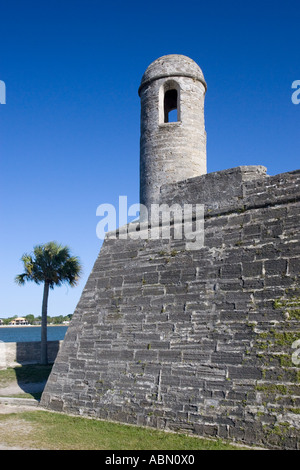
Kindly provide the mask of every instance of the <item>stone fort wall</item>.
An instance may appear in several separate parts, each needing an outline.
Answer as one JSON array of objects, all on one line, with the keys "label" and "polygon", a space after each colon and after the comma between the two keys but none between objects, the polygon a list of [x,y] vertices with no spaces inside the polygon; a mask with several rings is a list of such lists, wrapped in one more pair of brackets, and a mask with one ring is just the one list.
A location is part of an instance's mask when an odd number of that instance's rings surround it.
[{"label": "stone fort wall", "polygon": [[300,441],[300,369],[295,360],[295,341],[300,339],[299,317],[300,311],[299,273],[300,269],[299,211],[300,207],[300,170],[268,177],[263,167],[240,167],[197,177],[161,188],[162,201],[201,203],[205,205],[205,246],[197,251],[187,251],[183,240],[123,240],[107,238],[104,242],[76,309],[42,397],[42,405],[50,409],[139,425],[229,439],[248,444],[265,445],[271,448],[297,449]]}]

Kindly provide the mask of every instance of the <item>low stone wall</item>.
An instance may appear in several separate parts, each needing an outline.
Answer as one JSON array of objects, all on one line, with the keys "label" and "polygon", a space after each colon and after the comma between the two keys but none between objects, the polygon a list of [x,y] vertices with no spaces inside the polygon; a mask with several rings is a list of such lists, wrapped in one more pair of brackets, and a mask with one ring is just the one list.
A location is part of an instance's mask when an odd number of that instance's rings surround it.
[{"label": "low stone wall", "polygon": [[[4,369],[8,367],[15,367],[16,365],[31,364],[35,364],[40,362],[41,348],[41,342],[37,341],[31,342],[20,342],[8,343],[0,342],[0,369]],[[62,342],[63,341],[48,341],[48,359],[49,363],[53,363],[55,360],[60,347]]]}]

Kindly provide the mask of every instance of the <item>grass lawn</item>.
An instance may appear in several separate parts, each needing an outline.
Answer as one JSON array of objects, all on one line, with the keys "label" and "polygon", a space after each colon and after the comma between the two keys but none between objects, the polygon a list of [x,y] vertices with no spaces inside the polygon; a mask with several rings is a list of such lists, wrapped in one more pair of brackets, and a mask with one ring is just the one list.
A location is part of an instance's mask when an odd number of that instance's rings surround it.
[{"label": "grass lawn", "polygon": [[0,415],[0,443],[5,445],[39,449],[62,450],[232,450],[241,449],[226,443],[219,440],[210,440],[194,437],[138,427],[125,425],[92,419],[71,416],[53,412],[39,410],[26,412]]}]

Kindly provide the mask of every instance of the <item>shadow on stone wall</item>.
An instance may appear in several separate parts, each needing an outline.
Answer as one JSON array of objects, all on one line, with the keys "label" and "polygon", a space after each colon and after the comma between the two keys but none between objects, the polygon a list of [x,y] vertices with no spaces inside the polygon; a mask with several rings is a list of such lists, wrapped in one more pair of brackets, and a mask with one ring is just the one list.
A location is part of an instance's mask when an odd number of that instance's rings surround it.
[{"label": "shadow on stone wall", "polygon": [[[36,342],[20,342],[16,343],[16,357],[15,359],[17,363],[22,365],[31,363],[32,364],[39,364],[41,355],[41,342],[34,341]],[[60,341],[48,341],[47,346],[48,344],[48,362],[52,364],[55,360],[60,346]]]}]

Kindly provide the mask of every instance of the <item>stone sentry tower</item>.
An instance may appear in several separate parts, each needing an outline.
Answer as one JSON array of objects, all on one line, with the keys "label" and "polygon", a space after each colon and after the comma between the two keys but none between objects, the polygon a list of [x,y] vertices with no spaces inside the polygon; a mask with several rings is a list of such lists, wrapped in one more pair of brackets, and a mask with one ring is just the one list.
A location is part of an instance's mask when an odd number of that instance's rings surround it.
[{"label": "stone sentry tower", "polygon": [[[203,74],[199,66],[191,59],[182,55],[166,55],[152,62],[146,70],[142,78],[139,93],[141,101],[140,171],[140,203],[150,209],[151,203],[159,203],[160,187],[164,184],[175,183],[189,178],[206,174],[206,134],[204,120],[204,100],[207,87]],[[171,111],[174,111],[171,123]]]}]

